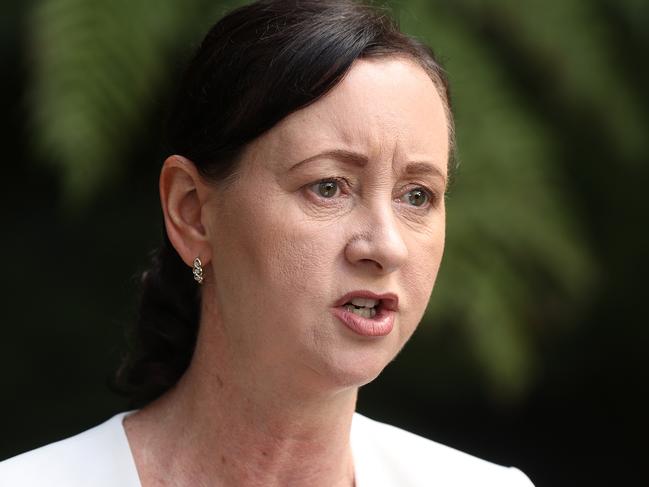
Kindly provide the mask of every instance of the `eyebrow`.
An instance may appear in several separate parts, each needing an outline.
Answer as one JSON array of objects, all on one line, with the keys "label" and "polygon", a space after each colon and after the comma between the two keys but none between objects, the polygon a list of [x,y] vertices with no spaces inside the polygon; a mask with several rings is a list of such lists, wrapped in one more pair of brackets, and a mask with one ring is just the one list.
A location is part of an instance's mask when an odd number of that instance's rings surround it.
[{"label": "eyebrow", "polygon": [[435,176],[441,179],[446,186],[447,179],[446,175],[438,168],[434,165],[426,162],[411,162],[406,165],[405,170],[405,174],[431,175]]},{"label": "eyebrow", "polygon": [[288,171],[292,171],[305,164],[317,159],[328,158],[339,160],[340,162],[349,163],[362,167],[368,163],[368,158],[364,155],[356,152],[340,149],[335,149],[322,152],[307,158],[293,165]]},{"label": "eyebrow", "polygon": [[[290,167],[289,171],[292,171],[303,165],[315,160],[323,158],[329,158],[337,160],[344,163],[350,163],[363,168],[368,162],[367,156],[357,152],[341,149],[334,149],[325,151],[309,157],[297,163]],[[438,168],[433,164],[421,161],[409,162],[405,167],[405,173],[409,175],[432,175],[441,179],[446,186],[447,180],[446,175]]]}]

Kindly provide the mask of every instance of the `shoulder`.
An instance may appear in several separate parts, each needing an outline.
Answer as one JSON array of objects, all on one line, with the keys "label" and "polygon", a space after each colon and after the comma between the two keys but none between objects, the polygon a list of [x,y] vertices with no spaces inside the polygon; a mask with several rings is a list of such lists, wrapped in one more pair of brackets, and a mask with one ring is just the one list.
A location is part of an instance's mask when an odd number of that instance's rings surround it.
[{"label": "shoulder", "polygon": [[127,439],[122,426],[122,419],[128,413],[121,413],[98,426],[77,435],[16,456],[0,463],[0,485],[21,487],[42,486],[62,486],[71,487],[92,485],[98,487],[119,485],[129,487],[140,487],[132,481],[137,479],[137,472],[130,453]]},{"label": "shoulder", "polygon": [[532,487],[532,483],[523,473],[514,468],[508,468],[491,463],[392,426],[369,419],[359,414],[354,414],[351,439],[356,471],[358,487],[375,486],[388,486],[419,487],[435,485],[442,487],[477,485],[484,487]]}]

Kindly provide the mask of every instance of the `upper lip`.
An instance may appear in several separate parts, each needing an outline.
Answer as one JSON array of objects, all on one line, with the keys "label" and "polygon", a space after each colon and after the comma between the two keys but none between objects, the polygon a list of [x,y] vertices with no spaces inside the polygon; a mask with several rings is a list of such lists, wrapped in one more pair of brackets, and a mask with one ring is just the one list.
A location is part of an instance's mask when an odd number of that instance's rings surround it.
[{"label": "upper lip", "polygon": [[336,301],[335,307],[343,306],[345,304],[355,298],[362,298],[380,300],[380,306],[385,309],[393,311],[398,311],[398,303],[399,299],[397,295],[393,293],[383,293],[379,294],[366,290],[358,290],[356,291],[352,291],[346,294]]}]

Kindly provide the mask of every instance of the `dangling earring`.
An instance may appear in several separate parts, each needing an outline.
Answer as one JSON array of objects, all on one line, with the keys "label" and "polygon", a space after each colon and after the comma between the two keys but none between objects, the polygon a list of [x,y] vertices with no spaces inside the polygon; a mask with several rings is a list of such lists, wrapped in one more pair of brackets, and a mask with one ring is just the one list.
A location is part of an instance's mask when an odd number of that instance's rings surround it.
[{"label": "dangling earring", "polygon": [[193,262],[193,274],[195,281],[196,281],[200,284],[202,284],[203,280],[203,272],[202,263],[199,257],[196,257]]}]

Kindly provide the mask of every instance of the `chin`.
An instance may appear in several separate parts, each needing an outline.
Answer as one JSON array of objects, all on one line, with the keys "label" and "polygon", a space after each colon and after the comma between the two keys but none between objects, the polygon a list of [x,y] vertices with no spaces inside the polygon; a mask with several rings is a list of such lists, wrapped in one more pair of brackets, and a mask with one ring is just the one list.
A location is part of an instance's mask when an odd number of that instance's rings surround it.
[{"label": "chin", "polygon": [[318,368],[321,375],[332,389],[340,389],[357,388],[369,383],[378,377],[383,370],[392,360],[397,352],[392,350],[387,350],[375,343],[365,343],[361,349],[355,347],[345,350],[341,350],[328,356],[325,363]]},{"label": "chin", "polygon": [[377,378],[383,370],[395,357],[409,337],[402,320],[398,320],[389,334],[375,337],[360,336],[340,323],[337,319],[331,319],[313,328],[308,340],[301,343],[300,363],[308,371],[305,377],[307,388],[313,390],[314,384],[316,390],[326,393],[337,392],[365,385]]}]

